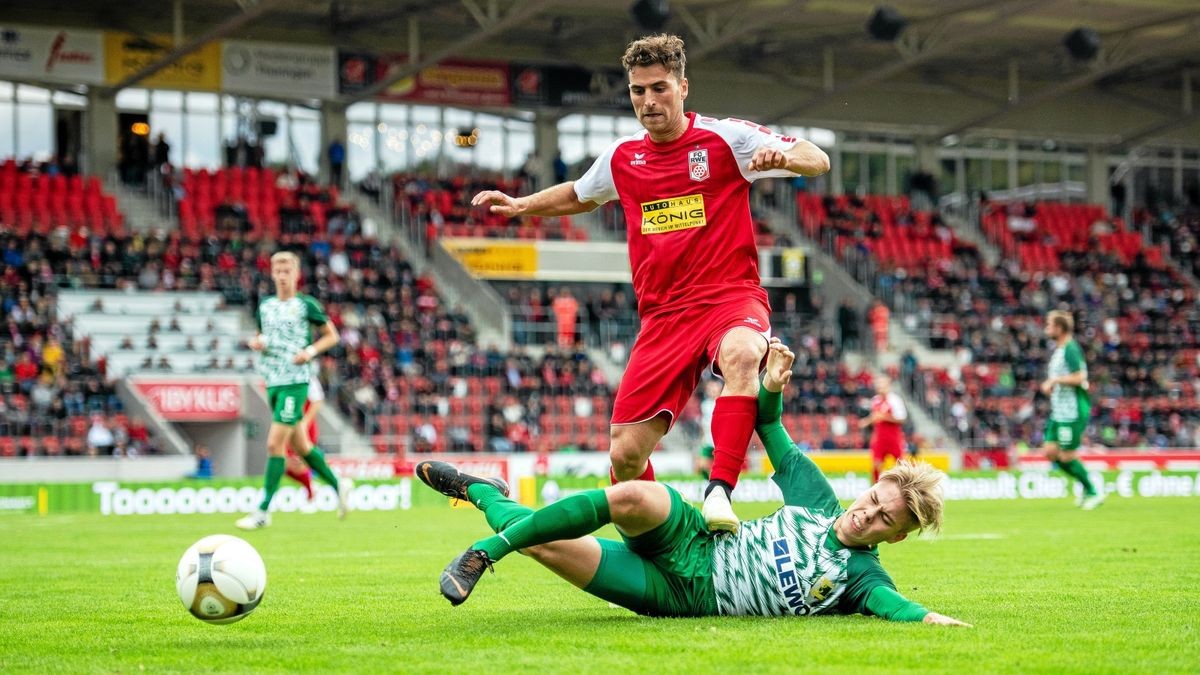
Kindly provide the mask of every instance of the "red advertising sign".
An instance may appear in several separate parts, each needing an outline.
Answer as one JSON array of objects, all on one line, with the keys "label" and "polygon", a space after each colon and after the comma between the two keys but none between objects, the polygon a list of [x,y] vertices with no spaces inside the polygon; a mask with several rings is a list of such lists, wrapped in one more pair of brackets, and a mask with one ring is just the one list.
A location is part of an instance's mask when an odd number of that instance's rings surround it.
[{"label": "red advertising sign", "polygon": [[[378,99],[472,106],[508,106],[511,102],[508,64],[499,62],[464,60],[449,60],[422,70],[418,74],[401,80],[381,93]],[[409,61],[406,55],[381,56],[378,60],[378,79],[384,79],[392,69],[402,67]]]},{"label": "red advertising sign", "polygon": [[173,421],[209,421],[238,419],[242,413],[241,383],[222,381],[160,381],[144,380],[132,382],[137,389],[164,418]]},{"label": "red advertising sign", "polygon": [[[1078,458],[1091,469],[1115,470],[1144,470],[1191,471],[1200,470],[1200,451],[1193,449],[1181,449],[1169,451],[1119,451],[1104,453],[1091,453],[1081,452]],[[1023,469],[1044,468],[1048,469],[1052,466],[1040,455],[1031,454],[1022,456],[1018,460],[1018,466]]]}]

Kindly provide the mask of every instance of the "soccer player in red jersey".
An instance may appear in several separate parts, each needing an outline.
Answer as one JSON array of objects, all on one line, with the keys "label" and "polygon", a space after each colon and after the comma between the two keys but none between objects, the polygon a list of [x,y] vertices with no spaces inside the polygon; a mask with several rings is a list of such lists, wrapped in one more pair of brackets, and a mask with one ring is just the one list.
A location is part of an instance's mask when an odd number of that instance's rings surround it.
[{"label": "soccer player in red jersey", "polygon": [[[317,416],[325,400],[325,393],[318,377],[314,375],[310,381],[307,399],[303,407],[303,417],[298,425],[306,429],[306,434],[313,445],[317,444],[319,433],[319,426],[317,420]],[[304,486],[310,502],[314,497],[311,469],[300,457],[290,444],[287,451],[287,462],[285,466],[285,475]]]},{"label": "soccer player in red jersey", "polygon": [[865,428],[873,425],[870,447],[873,464],[873,480],[878,481],[881,472],[889,468],[886,464],[889,457],[893,464],[899,462],[903,456],[904,442],[902,425],[907,418],[907,410],[901,397],[891,390],[891,378],[885,375],[880,375],[875,378],[876,395],[871,400],[871,414],[859,421],[859,428]]},{"label": "soccer player in red jersey", "polygon": [[619,199],[626,219],[629,255],[642,326],[614,402],[610,431],[613,480],[654,479],[648,456],[687,403],[703,371],[710,366],[726,383],[713,413],[714,461],[702,511],[711,530],[737,531],[739,522],[729,502],[754,428],[759,371],[768,348],[770,310],[757,268],[757,251],[748,198],[751,182],[765,177],[818,176],[829,170],[828,155],[810,142],[777,134],[757,124],[734,119],[721,120],[683,111],[688,92],[684,43],[677,35],[655,35],[631,42],[623,57],[633,110],[645,130],[612,143],[580,180],[563,183],[518,199],[498,191],[484,191],[473,197],[474,206],[490,205],[490,212],[510,217],[572,215],[591,211],[604,202]]}]

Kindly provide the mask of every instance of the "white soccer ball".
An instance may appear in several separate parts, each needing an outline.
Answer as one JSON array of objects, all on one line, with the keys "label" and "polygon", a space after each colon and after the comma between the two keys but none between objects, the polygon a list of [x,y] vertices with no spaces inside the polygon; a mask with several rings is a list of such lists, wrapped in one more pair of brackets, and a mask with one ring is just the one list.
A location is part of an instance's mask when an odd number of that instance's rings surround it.
[{"label": "white soccer ball", "polygon": [[180,561],[177,569],[176,586],[180,599],[193,616],[208,623],[225,624],[239,621],[255,609],[263,598],[267,581],[265,566],[258,552],[246,541],[230,535],[211,535],[200,540],[187,549]]}]

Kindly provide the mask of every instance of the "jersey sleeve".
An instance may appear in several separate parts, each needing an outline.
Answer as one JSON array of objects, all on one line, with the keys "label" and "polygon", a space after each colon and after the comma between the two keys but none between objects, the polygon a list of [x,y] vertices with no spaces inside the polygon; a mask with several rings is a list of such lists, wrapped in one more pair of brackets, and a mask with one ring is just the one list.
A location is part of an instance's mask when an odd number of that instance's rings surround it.
[{"label": "jersey sleeve", "polygon": [[300,296],[305,306],[307,320],[312,324],[317,325],[323,325],[329,320],[328,316],[319,301],[311,296],[305,295]]},{"label": "jersey sleeve", "polygon": [[734,118],[727,118],[718,122],[718,132],[727,142],[732,150],[740,171],[745,180],[752,182],[762,178],[779,177],[793,177],[797,174],[785,169],[776,169],[764,171],[751,171],[746,167],[760,147],[767,147],[783,151],[789,150],[798,142],[797,138],[780,134],[756,123]]},{"label": "jersey sleeve", "polygon": [[901,396],[894,392],[889,392],[887,398],[888,403],[891,410],[892,416],[901,421],[906,420],[908,416],[907,409]]},{"label": "jersey sleeve", "polygon": [[869,613],[889,621],[916,622],[922,621],[929,611],[920,604],[907,599],[891,587],[880,585],[872,588],[867,594],[866,607]]},{"label": "jersey sleeve", "polygon": [[786,432],[780,420],[782,408],[782,394],[760,387],[756,430],[775,469],[772,479],[780,488],[786,505],[830,511],[840,508],[832,488],[817,465],[800,451]]},{"label": "jersey sleeve", "polygon": [[573,186],[577,197],[581,202],[590,202],[601,204],[617,199],[618,197],[612,173],[612,160],[617,147],[627,139],[619,139],[608,146],[605,150],[595,161],[585,174],[575,181]]},{"label": "jersey sleeve", "polygon": [[1066,347],[1064,351],[1064,359],[1069,373],[1074,373],[1083,371],[1086,376],[1086,366],[1081,348],[1077,342],[1071,341]]},{"label": "jersey sleeve", "polygon": [[[847,587],[838,608],[844,613],[854,613],[882,615],[871,608],[868,604],[868,599],[875,588],[882,587],[895,592],[894,582],[883,568],[875,551],[852,550],[847,565]],[[880,609],[886,611],[887,607],[880,606]]]}]

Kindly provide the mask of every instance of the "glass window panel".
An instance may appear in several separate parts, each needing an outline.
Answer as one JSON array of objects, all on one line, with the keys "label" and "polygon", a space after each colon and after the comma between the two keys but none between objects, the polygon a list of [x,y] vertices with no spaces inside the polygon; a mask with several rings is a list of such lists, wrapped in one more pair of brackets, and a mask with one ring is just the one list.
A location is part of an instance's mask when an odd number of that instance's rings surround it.
[{"label": "glass window panel", "polygon": [[990,190],[1005,190],[1009,188],[1008,181],[1008,160],[990,160],[991,166],[990,184],[986,188]]},{"label": "glass window panel", "polygon": [[15,89],[15,85],[10,82],[0,81],[0,100],[9,100],[11,99]]},{"label": "glass window panel", "polygon": [[897,186],[901,192],[906,192],[908,187],[913,168],[914,160],[913,156],[909,155],[897,155],[895,160],[896,164]]},{"label": "glass window panel", "polygon": [[846,152],[842,154],[842,166],[841,171],[843,192],[852,194],[857,193],[860,184],[861,166],[861,157],[859,153],[855,152]]},{"label": "glass window panel", "polygon": [[887,158],[885,154],[873,153],[868,156],[868,169],[869,173],[868,188],[871,194],[887,194],[886,180]]},{"label": "glass window panel", "polygon": [[479,121],[479,133],[476,146],[474,148],[473,163],[480,168],[495,171],[502,171],[504,167],[504,148],[501,121],[491,116],[481,115]]},{"label": "glass window panel", "polygon": [[295,154],[294,159],[300,168],[306,172],[315,175],[319,168],[319,164],[324,150],[320,147],[320,134],[319,123],[314,120],[301,119],[292,121],[290,133],[290,138]]},{"label": "glass window panel", "polygon": [[[15,142],[13,130],[13,124],[15,116],[15,108],[14,104],[7,100],[0,98],[0,158],[15,156]],[[8,94],[11,96],[11,89]]]},{"label": "glass window panel", "polygon": [[1043,162],[1042,172],[1043,171],[1042,183],[1059,183],[1062,179],[1062,165],[1060,161],[1054,160]]},{"label": "glass window panel", "polygon": [[189,112],[217,112],[219,105],[219,98],[216,94],[198,92],[186,94],[186,105]]},{"label": "glass window panel", "polygon": [[973,192],[984,188],[983,179],[983,168],[984,160],[973,158],[967,158],[965,161],[966,181],[966,185],[968,192]]},{"label": "glass window panel", "polygon": [[[504,160],[504,171],[515,171],[523,164],[534,148],[533,124],[514,121],[509,121],[508,150]],[[582,139],[575,136],[578,156],[582,157]],[[560,147],[562,147],[564,139],[560,135]],[[566,152],[564,147],[564,158]]]},{"label": "glass window panel", "polygon": [[[212,112],[189,112],[184,119],[187,133],[187,141],[183,159],[184,166],[196,168],[215,168],[221,166],[221,137],[217,115]],[[172,159],[178,159],[176,147],[172,143]]]},{"label": "glass window panel", "polygon": [[18,101],[32,103],[49,103],[51,98],[51,92],[47,89],[25,85],[19,85],[17,91],[17,97]]},{"label": "glass window panel", "polygon": [[1033,185],[1037,182],[1037,168],[1035,162],[1027,160],[1019,160],[1017,173],[1018,177],[1018,187],[1023,187]]},{"label": "glass window panel", "polygon": [[176,111],[164,111],[152,110],[149,116],[150,132],[150,143],[156,141],[160,133],[164,135],[170,147],[170,159],[172,163],[178,163],[184,152],[183,131],[183,115]]},{"label": "glass window panel", "polygon": [[272,136],[259,139],[262,148],[265,163],[269,165],[283,165],[288,166],[292,165],[288,144],[288,139],[290,131],[290,123],[285,114],[274,118],[277,122],[276,133]]},{"label": "glass window panel", "polygon": [[175,91],[156,90],[151,93],[151,108],[156,109],[178,111],[182,109],[183,101],[183,92]]},{"label": "glass window panel", "polygon": [[349,106],[346,111],[347,121],[368,122],[374,123],[375,119],[376,104],[372,102],[359,102]]},{"label": "glass window panel", "polygon": [[347,170],[352,181],[360,180],[375,167],[375,143],[377,135],[375,125],[369,122],[347,122],[348,133],[346,146],[347,150]]},{"label": "glass window panel", "polygon": [[440,113],[438,108],[430,106],[411,106],[412,118],[415,123],[423,123],[427,125],[440,123]]},{"label": "glass window panel", "polygon": [[117,93],[115,99],[116,107],[121,110],[144,111],[148,109],[149,103],[149,92],[144,89],[123,89]]},{"label": "glass window panel", "polygon": [[34,104],[18,103],[17,108],[18,136],[16,144],[15,153],[18,157],[26,157],[31,156],[40,161],[44,161],[51,156],[54,143],[53,138],[53,117],[49,104]]},{"label": "glass window panel", "polygon": [[58,91],[54,91],[52,97],[53,103],[58,106],[79,107],[87,107],[87,100],[85,96],[70,92]]},{"label": "glass window panel", "polygon": [[584,131],[585,116],[581,114],[572,114],[564,117],[559,121],[558,126],[560,134],[566,132],[573,132],[580,133]]}]

